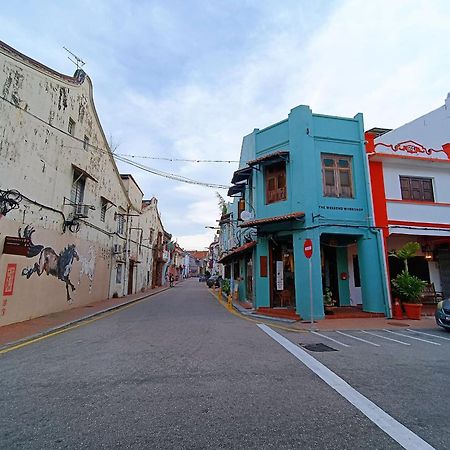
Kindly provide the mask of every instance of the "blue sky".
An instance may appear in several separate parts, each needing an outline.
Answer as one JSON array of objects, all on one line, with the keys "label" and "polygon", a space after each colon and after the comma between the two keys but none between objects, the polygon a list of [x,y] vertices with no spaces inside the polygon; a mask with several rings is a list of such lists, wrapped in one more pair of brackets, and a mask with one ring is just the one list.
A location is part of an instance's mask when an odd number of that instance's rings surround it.
[{"label": "blue sky", "polygon": [[[74,68],[62,47],[66,46],[84,59],[86,71],[93,81],[95,102],[105,133],[120,144],[116,153],[193,159],[238,159],[243,135],[285,118],[291,108],[299,104],[308,104],[317,113],[351,116],[363,111],[366,126],[396,127],[442,105],[450,87],[450,65],[448,35],[450,28],[450,3],[445,0],[352,0],[330,1],[272,0],[200,0],[132,1],[80,0],[76,2],[39,0],[4,3],[0,16],[0,39],[33,58],[63,73],[73,74]],[[204,225],[214,225],[219,213],[214,190],[166,180],[119,163],[119,171],[134,174],[147,198],[156,195],[166,229],[187,249],[203,249],[212,240],[213,232]],[[208,164],[174,163],[137,159],[142,164],[206,182],[228,184],[236,167],[230,164]]]}]

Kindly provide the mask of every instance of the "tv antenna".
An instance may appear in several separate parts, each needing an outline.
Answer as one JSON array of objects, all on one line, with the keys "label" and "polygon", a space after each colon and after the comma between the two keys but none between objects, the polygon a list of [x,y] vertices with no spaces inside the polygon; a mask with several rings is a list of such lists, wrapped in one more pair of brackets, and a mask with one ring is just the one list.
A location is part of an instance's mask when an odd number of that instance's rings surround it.
[{"label": "tv antenna", "polygon": [[79,57],[72,52],[64,46],[63,45],[64,50],[65,50],[75,59],[72,59],[69,55],[68,58],[69,60],[76,65],[78,71],[81,67],[85,65],[85,62]]}]

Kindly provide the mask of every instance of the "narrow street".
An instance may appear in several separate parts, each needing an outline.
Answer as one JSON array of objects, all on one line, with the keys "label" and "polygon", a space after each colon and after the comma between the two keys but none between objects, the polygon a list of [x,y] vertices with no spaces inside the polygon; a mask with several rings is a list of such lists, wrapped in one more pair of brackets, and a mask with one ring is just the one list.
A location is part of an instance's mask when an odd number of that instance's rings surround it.
[{"label": "narrow street", "polygon": [[[189,279],[169,290],[96,321],[29,345],[1,356],[0,447],[6,449],[31,448],[285,448],[368,448],[387,449],[402,448],[372,422],[260,329],[255,323],[230,314],[197,279]],[[394,360],[388,347],[373,348],[378,355],[386,353],[373,367],[366,347],[352,352],[347,347],[340,351],[313,355],[329,355],[323,362],[342,376],[347,374],[346,380],[369,397],[377,392],[375,401],[389,410],[393,386],[379,380],[388,375],[384,371]],[[442,430],[437,416],[448,417],[449,409],[441,406],[434,414],[431,394],[437,385],[432,383],[422,385],[420,402],[403,405],[403,424],[438,448],[444,448],[449,438],[448,431]],[[416,356],[414,378],[418,377],[429,359],[437,358],[442,349],[408,350]],[[311,333],[281,333],[296,343],[312,339]],[[411,356],[400,363],[397,373],[401,382],[402,370],[407,371]],[[394,394],[392,412],[402,411],[401,405]],[[418,413],[431,420],[416,422]],[[372,376],[363,380],[361,376],[368,373]],[[362,368],[358,377],[357,365]]]}]

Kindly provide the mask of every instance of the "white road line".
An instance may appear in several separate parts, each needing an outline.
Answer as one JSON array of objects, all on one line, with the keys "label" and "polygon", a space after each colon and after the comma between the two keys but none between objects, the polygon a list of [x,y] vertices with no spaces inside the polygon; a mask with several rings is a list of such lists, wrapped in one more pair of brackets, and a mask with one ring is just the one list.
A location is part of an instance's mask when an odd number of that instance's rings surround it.
[{"label": "white road line", "polygon": [[410,346],[411,344],[400,341],[399,340],[387,337],[371,332],[370,332],[363,330],[359,330],[363,333],[369,334],[380,338],[395,342],[403,345]]},{"label": "white road line", "polygon": [[422,334],[424,335],[433,337],[445,340],[450,341],[450,338],[445,337],[429,333],[421,332],[414,330],[407,329],[406,331],[412,332],[415,333]]},{"label": "white road line", "polygon": [[330,337],[320,333],[313,331],[310,332],[316,335],[317,335],[334,342],[345,347],[351,347],[350,345],[343,343]]},{"label": "white road line", "polygon": [[367,343],[374,346],[380,347],[380,345],[372,342],[346,333],[336,330],[336,333],[338,333],[344,336],[346,336],[350,338],[352,338],[359,341]]},{"label": "white road line", "polygon": [[392,330],[383,329],[383,331],[400,336],[407,338],[416,340],[420,341],[434,345],[440,346],[442,344],[437,343],[427,340],[412,336],[410,336],[403,334],[391,331]]},{"label": "white road line", "polygon": [[341,378],[305,351],[264,324],[257,324],[258,327],[282,346],[325,382],[359,410],[382,430],[403,447],[408,450],[434,450],[434,448],[384,411],[371,401],[353,388]]}]

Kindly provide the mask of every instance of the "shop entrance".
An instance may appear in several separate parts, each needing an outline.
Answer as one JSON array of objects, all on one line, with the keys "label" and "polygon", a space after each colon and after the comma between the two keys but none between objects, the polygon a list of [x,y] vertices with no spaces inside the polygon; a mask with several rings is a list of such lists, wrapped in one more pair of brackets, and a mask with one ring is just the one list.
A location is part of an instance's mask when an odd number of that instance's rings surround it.
[{"label": "shop entrance", "polygon": [[337,255],[336,248],[324,245],[322,245],[321,248],[322,281],[322,287],[324,295],[328,292],[332,299],[335,306],[339,306],[339,291],[338,278],[337,259]]},{"label": "shop entrance", "polygon": [[270,254],[270,267],[271,271],[270,275],[271,287],[271,308],[288,308],[295,309],[296,302],[295,297],[295,281],[294,264],[293,241],[292,236],[287,236],[272,239],[269,246]]}]

